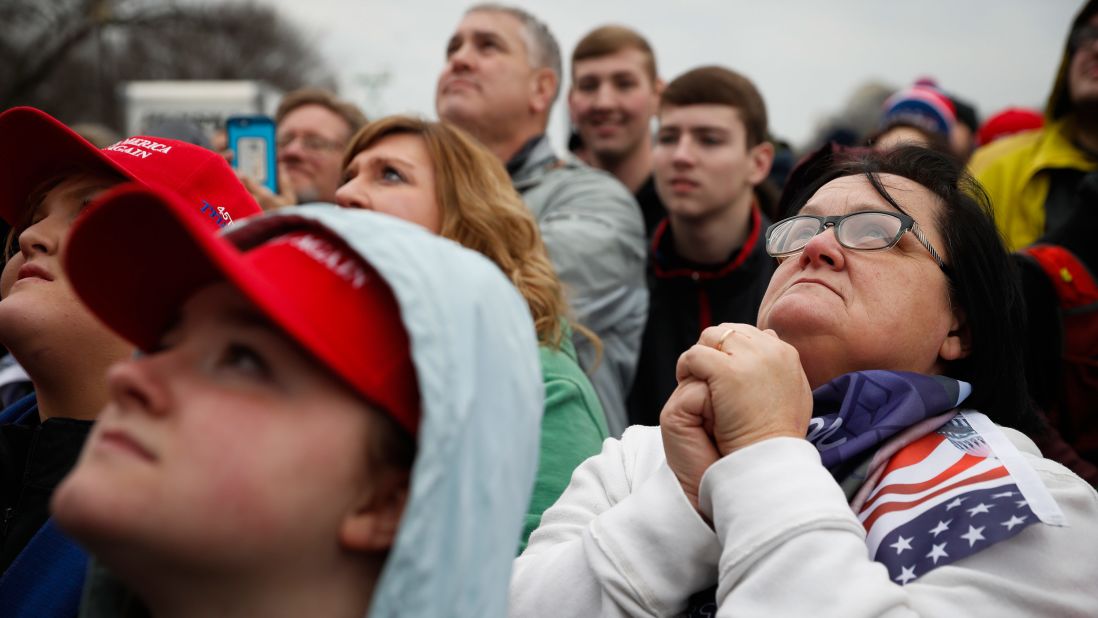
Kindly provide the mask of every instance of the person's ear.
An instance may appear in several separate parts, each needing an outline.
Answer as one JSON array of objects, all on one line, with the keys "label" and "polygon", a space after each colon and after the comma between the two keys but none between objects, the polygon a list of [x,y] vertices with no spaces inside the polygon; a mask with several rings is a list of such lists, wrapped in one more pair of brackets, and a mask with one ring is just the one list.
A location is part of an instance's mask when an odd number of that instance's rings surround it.
[{"label": "person's ear", "polygon": [[768,177],[774,157],[775,151],[774,145],[768,141],[764,141],[750,148],[748,153],[751,165],[751,168],[748,180],[752,186],[760,184]]},{"label": "person's ear", "polygon": [[661,79],[657,78],[653,84],[653,89],[650,101],[650,111],[653,117],[658,114],[661,96],[666,86],[665,82]]},{"label": "person's ear", "polygon": [[551,106],[559,82],[559,78],[553,70],[548,68],[541,68],[534,71],[531,84],[530,109],[536,113],[546,113]]},{"label": "person's ear", "polygon": [[379,475],[378,484],[363,494],[362,498],[344,518],[340,526],[339,539],[342,546],[350,550],[368,553],[384,552],[390,549],[394,543],[408,496],[409,473],[405,471]]},{"label": "person's ear", "polygon": [[965,312],[959,308],[953,308],[953,320],[950,325],[950,329],[942,343],[939,352],[939,359],[948,362],[957,360],[967,357],[971,351],[971,335]]}]

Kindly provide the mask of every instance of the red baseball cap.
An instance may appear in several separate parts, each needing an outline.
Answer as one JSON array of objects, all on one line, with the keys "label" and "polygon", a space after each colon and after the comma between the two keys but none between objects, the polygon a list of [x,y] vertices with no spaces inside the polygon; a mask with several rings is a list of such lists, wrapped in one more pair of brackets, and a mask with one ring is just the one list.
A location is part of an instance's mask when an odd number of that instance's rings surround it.
[{"label": "red baseball cap", "polygon": [[125,139],[101,150],[59,121],[42,111],[31,107],[15,107],[0,114],[0,157],[4,158],[0,170],[0,217],[11,225],[17,225],[23,217],[29,194],[46,181],[68,173],[93,172],[113,173],[137,182],[175,192],[189,204],[193,212],[223,228],[234,220],[262,212],[223,157],[207,149],[188,143],[159,137],[137,136]]},{"label": "red baseball cap", "polygon": [[1025,108],[1012,107],[1003,110],[989,117],[977,131],[976,140],[978,146],[983,146],[999,138],[1030,130],[1042,128],[1044,121],[1044,117],[1039,111]]},{"label": "red baseball cap", "polygon": [[[259,218],[225,235],[211,234],[206,223],[192,216],[190,203],[171,192],[128,183],[101,197],[74,225],[66,250],[65,267],[75,292],[98,318],[141,350],[153,350],[188,298],[205,286],[223,280],[234,286],[280,329],[366,399],[415,436],[420,418],[419,391],[408,338],[396,299],[386,281],[334,231],[310,219],[285,215]],[[103,242],[121,237],[124,242]]]}]

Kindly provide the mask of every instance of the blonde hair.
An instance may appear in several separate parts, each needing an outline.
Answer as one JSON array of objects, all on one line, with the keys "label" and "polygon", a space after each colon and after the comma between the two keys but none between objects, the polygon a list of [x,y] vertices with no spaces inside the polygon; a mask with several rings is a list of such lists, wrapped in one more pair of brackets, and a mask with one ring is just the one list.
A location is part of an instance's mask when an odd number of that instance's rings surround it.
[{"label": "blonde hair", "polygon": [[[369,123],[353,137],[344,157],[345,168],[358,153],[371,147],[386,137],[401,134],[417,135],[423,139],[434,167],[437,198],[441,211],[441,235],[488,257],[506,274],[527,302],[534,320],[539,343],[559,348],[563,334],[561,318],[568,315],[561,284],[548,257],[535,220],[513,187],[509,176],[497,157],[463,131],[451,125],[407,116],[394,115]],[[575,326],[587,336],[594,337],[584,328]]]}]

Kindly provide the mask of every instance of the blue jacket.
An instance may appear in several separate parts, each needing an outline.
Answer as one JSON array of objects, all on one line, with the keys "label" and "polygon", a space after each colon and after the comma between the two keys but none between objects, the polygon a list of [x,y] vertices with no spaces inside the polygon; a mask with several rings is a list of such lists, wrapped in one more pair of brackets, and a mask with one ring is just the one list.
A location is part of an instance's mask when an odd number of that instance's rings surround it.
[{"label": "blue jacket", "polygon": [[[0,614],[8,618],[44,618],[76,616],[88,558],[72,539],[62,533],[50,517],[32,536],[0,578]],[[67,421],[78,425],[65,427],[53,434],[65,444],[49,443],[44,447],[62,447],[48,465],[53,468],[70,468],[78,453],[91,423],[80,421]],[[38,430],[38,410],[36,396],[32,393],[0,411],[0,425],[8,430],[18,427]],[[54,469],[47,480],[40,473],[27,474],[27,469],[18,474],[20,501],[25,502],[28,479],[35,476],[34,484],[39,485],[48,480],[52,484],[65,471]],[[8,506],[3,518],[4,534],[8,534],[13,511],[18,508],[30,509],[41,505],[16,504]],[[27,459],[35,458],[33,449],[41,443],[40,433],[31,440],[33,445]],[[5,478],[16,471],[3,470]],[[8,449],[5,443],[0,448],[5,453]],[[44,487],[38,487],[39,494]]]}]

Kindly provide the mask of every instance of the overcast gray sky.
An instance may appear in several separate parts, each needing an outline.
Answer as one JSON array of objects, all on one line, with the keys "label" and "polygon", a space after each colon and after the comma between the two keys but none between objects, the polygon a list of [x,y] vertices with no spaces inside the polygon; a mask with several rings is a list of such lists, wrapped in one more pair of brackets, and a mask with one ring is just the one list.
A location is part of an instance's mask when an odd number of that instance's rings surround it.
[{"label": "overcast gray sky", "polygon": [[[1043,107],[1070,23],[1082,0],[922,0],[915,2],[855,0],[688,0],[652,2],[645,0],[514,0],[546,22],[559,40],[567,71],[571,50],[580,37],[598,25],[615,22],[635,28],[648,38],[656,50],[661,76],[668,79],[701,64],[722,64],[745,74],[759,86],[768,106],[772,133],[798,144],[809,138],[820,120],[840,109],[855,87],[871,79],[903,86],[922,76],[935,77],[943,88],[975,103],[983,117],[1011,104]],[[407,112],[434,117],[433,89],[444,60],[445,43],[470,1],[457,0],[261,0],[277,6],[315,41],[338,74],[343,94],[365,106],[370,115]],[[549,133],[560,148],[568,119],[563,101],[558,102]],[[370,100],[362,78],[386,73],[390,76],[379,97]]]}]

